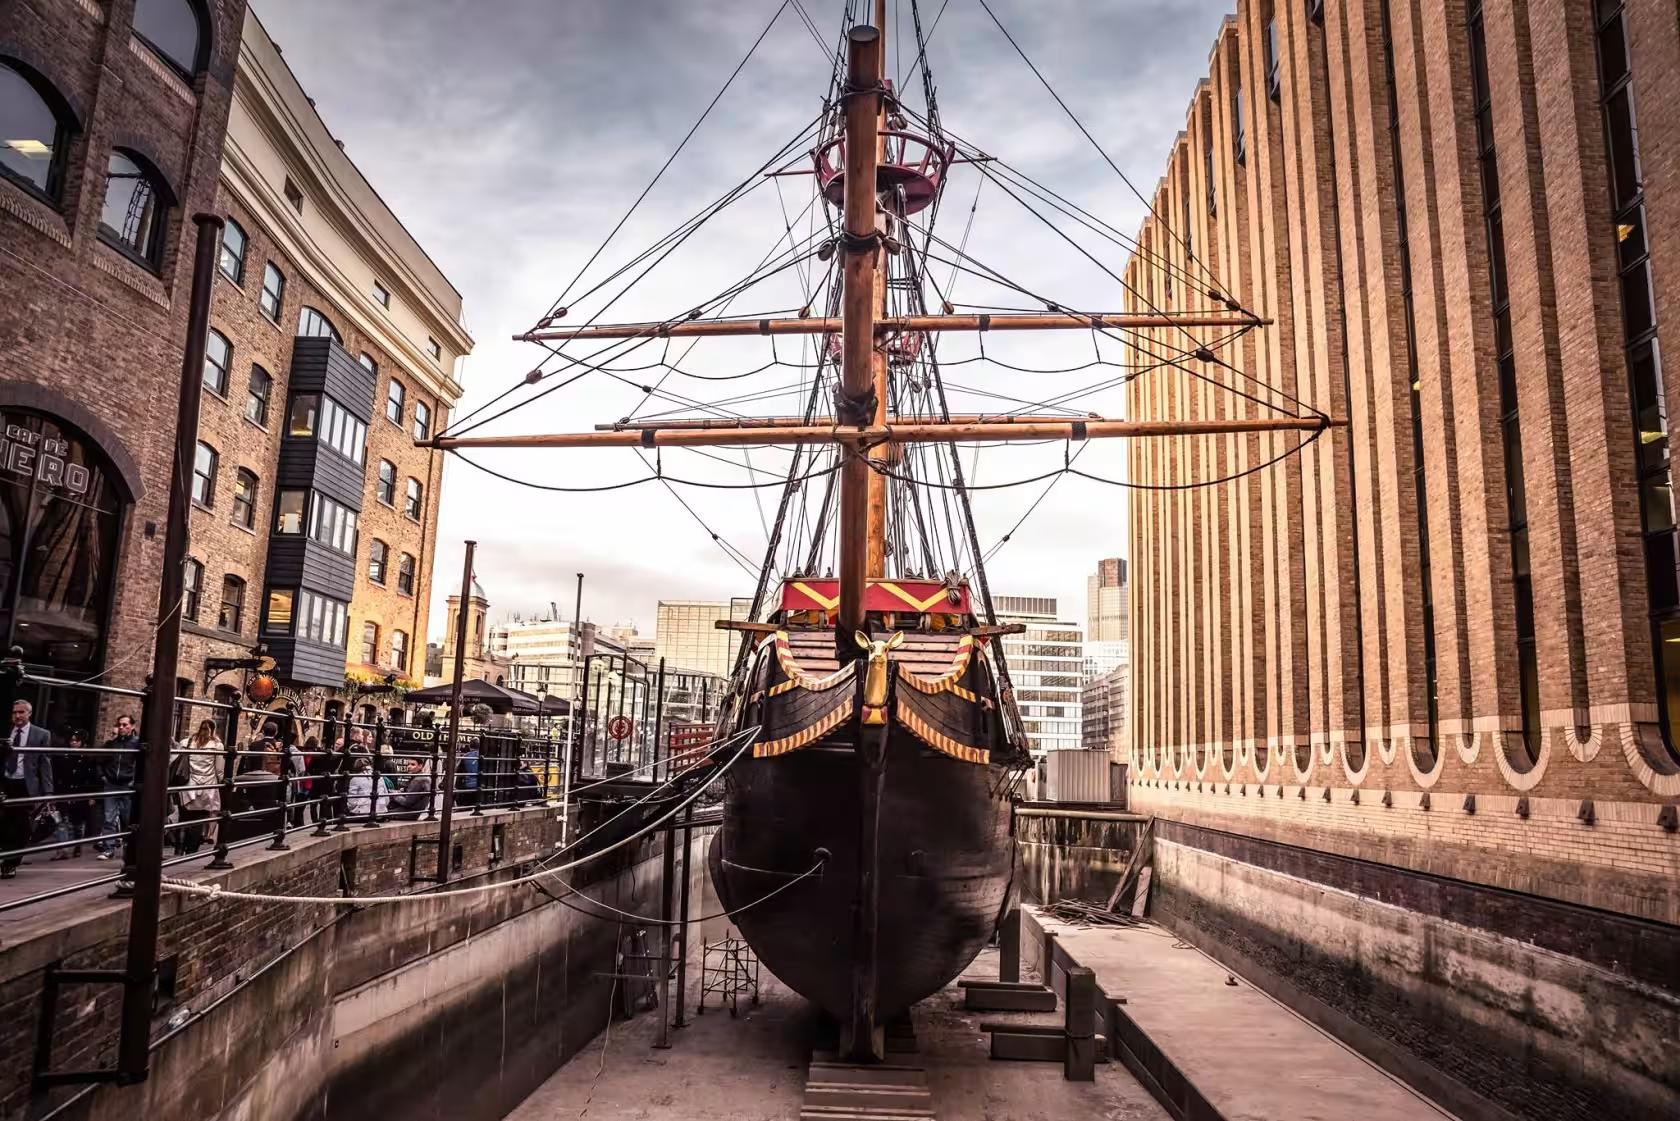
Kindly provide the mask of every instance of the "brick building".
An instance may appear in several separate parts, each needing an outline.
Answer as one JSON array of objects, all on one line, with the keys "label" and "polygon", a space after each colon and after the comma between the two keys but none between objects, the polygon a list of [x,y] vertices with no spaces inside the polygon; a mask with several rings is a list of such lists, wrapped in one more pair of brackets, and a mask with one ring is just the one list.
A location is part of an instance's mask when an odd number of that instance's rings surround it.
[{"label": "brick building", "polygon": [[247,15],[215,205],[228,220],[213,301],[194,493],[182,674],[199,691],[228,694],[233,680],[202,671],[206,657],[247,656],[260,646],[275,659],[285,698],[311,713],[337,689],[394,675],[399,685],[421,683],[442,465],[440,454],[413,444],[441,426],[461,392],[453,371],[472,343],[460,321],[461,298],[336,142],[256,17]]},{"label": "brick building", "polygon": [[[85,0],[57,3],[0,1],[0,248],[0,408],[5,424],[0,493],[5,544],[0,560],[0,640],[22,648],[27,662],[67,677],[99,676],[118,685],[140,686],[149,670],[195,234],[192,214],[216,209],[217,179],[245,8],[242,0]],[[60,690],[37,696],[38,721],[55,728],[92,721],[91,697]]]},{"label": "brick building", "polygon": [[[1226,292],[1273,325],[1250,332],[1206,373],[1229,384],[1244,376],[1350,423],[1267,468],[1220,487],[1135,494],[1131,517],[1132,636],[1131,805],[1168,820],[1155,865],[1166,908],[1254,961],[1272,962],[1364,1029],[1366,1039],[1430,1064],[1442,1098],[1545,1116],[1658,1116],[1680,1106],[1680,1062],[1643,1057],[1636,1039],[1658,1016],[1631,981],[1679,990],[1680,619],[1667,415],[1680,406],[1663,379],[1661,339],[1680,329],[1680,288],[1665,271],[1680,262],[1680,38],[1671,4],[1639,0],[1544,5],[1518,0],[1241,1],[1220,30],[1128,268],[1132,310],[1203,308]],[[1140,441],[1131,451],[1131,478],[1156,485],[1240,474],[1295,446],[1295,434]],[[1139,419],[1268,415],[1270,410],[1191,378],[1147,376],[1131,387],[1130,415]],[[1509,972],[1478,992],[1471,978],[1514,940],[1543,948],[1511,968],[1547,971],[1556,1017],[1524,1021],[1521,1001],[1548,1000]],[[1139,350],[1195,349],[1210,332],[1141,332]],[[1325,886],[1356,892],[1357,917],[1331,916]],[[1374,898],[1394,907],[1401,934],[1377,937]],[[1451,933],[1457,965],[1447,970],[1426,948]],[[1621,939],[1635,928],[1651,941],[1633,951]],[[1427,1043],[1451,1037],[1456,1058]]]}]

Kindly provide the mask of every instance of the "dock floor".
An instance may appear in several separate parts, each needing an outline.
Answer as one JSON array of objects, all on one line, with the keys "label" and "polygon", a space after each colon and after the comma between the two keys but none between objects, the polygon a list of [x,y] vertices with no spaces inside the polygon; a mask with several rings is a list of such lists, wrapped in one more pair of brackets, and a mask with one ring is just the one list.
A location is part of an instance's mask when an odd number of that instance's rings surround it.
[{"label": "dock floor", "polygon": [[[1110,997],[1124,997],[1130,1018],[1227,1119],[1249,1121],[1442,1121],[1453,1116],[1240,977],[1232,978],[1227,968],[1158,926],[1080,928],[1049,918],[1033,907],[1033,917],[1043,930],[1056,933],[1057,941],[1077,963],[1095,971],[1098,986]],[[1037,960],[1030,948],[1022,956]]]},{"label": "dock floor", "polygon": [[[652,1049],[658,1021],[651,1012],[614,1025],[604,1050],[600,1035],[523,1102],[506,1121],[548,1121],[586,1117],[592,1120],[666,1118],[699,1121],[793,1121],[799,1117],[807,1065],[819,1025],[811,1006],[765,973],[761,1002],[755,1009],[742,1002],[740,1018],[709,1009],[702,1017],[691,1016],[696,992],[690,992],[691,1025],[675,1033],[671,1050]],[[1047,1118],[1100,1118],[1106,1121],[1168,1121],[1168,1115],[1119,1064],[1098,1065],[1095,1083],[1065,1082],[1060,1064],[992,1062],[988,1057],[988,1039],[977,1029],[981,1018],[1044,1022],[1048,1016],[968,1013],[963,1007],[963,991],[953,985],[915,1008],[918,1053],[894,1056],[894,1061],[925,1068],[938,1121],[1040,1121]],[[996,949],[984,951],[965,975],[990,979],[997,977]]]}]

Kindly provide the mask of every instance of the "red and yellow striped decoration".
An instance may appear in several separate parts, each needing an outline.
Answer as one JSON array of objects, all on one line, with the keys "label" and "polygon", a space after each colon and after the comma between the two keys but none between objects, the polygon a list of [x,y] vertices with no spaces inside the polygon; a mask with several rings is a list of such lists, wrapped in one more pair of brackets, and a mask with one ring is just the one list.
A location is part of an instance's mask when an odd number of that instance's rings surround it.
[{"label": "red and yellow striped decoration", "polygon": [[964,635],[957,644],[950,668],[938,678],[929,678],[916,674],[900,662],[897,667],[900,679],[919,691],[928,694],[935,694],[950,691],[975,704],[976,699],[973,693],[957,684],[970,662],[974,646],[973,635]]},{"label": "red and yellow striped decoration", "polygon": [[934,729],[915,714],[904,701],[899,699],[896,714],[898,722],[909,730],[919,739],[936,750],[966,762],[981,764],[989,764],[989,751],[962,743]]},{"label": "red and yellow striped decoration", "polygon": [[797,687],[812,691],[824,691],[853,679],[856,663],[849,663],[825,677],[816,677],[808,672],[793,658],[788,634],[785,630],[776,632],[774,639],[777,657],[783,671],[788,678],[787,682],[772,688],[772,696],[788,688]]},{"label": "red and yellow striped decoration", "polygon": [[808,745],[829,732],[852,716],[854,705],[853,698],[846,698],[825,716],[813,724],[791,735],[755,744],[753,750],[753,758],[764,758],[784,754]]}]

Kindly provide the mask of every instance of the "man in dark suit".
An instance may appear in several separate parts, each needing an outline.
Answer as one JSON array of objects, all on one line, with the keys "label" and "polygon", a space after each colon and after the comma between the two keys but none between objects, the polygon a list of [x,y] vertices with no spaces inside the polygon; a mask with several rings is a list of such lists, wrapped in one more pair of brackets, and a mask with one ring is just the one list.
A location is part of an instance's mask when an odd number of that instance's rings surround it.
[{"label": "man in dark suit", "polygon": [[[50,757],[46,752],[20,750],[26,748],[45,748],[50,746],[50,736],[45,728],[32,725],[32,703],[21,699],[14,702],[11,712],[12,725],[0,756],[0,778],[6,799],[47,796],[54,792]],[[0,814],[0,851],[13,852],[30,844],[30,819],[40,803],[26,803],[22,805],[7,805]],[[9,856],[0,861],[0,878],[13,878],[22,856]]]}]

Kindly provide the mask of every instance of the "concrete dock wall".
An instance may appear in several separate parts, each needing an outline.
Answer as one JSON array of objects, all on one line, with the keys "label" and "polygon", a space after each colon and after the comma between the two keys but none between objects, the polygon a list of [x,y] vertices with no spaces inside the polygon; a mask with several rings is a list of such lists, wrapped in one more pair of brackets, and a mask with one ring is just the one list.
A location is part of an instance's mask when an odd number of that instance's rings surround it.
[{"label": "concrete dock wall", "polygon": [[[599,1031],[607,1014],[621,923],[590,918],[528,885],[501,891],[350,909],[167,896],[164,957],[175,957],[176,999],[157,1017],[151,1077],[141,1085],[29,1093],[29,1062],[40,999],[40,969],[51,959],[80,967],[114,958],[121,948],[127,910],[110,906],[38,939],[0,950],[0,983],[13,992],[11,1030],[20,1044],[0,1066],[10,1090],[0,1118],[165,1121],[189,1117],[206,1121],[331,1121],[338,1118],[499,1119]],[[227,874],[229,889],[333,895],[342,883],[359,895],[407,891],[411,836],[436,830],[418,823],[297,840],[293,851],[264,855]],[[516,877],[559,839],[553,810],[532,810],[456,820],[458,882]],[[634,915],[658,915],[663,847],[652,837],[564,877],[590,896]],[[69,990],[60,1007],[54,1066],[109,1063],[115,990],[85,994]],[[696,829],[690,874],[697,913],[706,897],[702,858],[710,830]],[[169,1030],[166,1019],[183,1008],[193,1013],[184,1025]],[[658,928],[649,926],[648,953],[659,953]]]},{"label": "concrete dock wall", "polygon": [[1100,903],[1107,899],[1134,850],[1145,818],[1103,811],[1090,813],[1069,809],[1038,816],[1025,811],[1016,817],[1020,886],[1023,898],[1039,903],[1065,899],[1078,899]]},{"label": "concrete dock wall", "polygon": [[1175,822],[1156,822],[1152,916],[1465,1118],[1601,1121],[1680,1115],[1680,928]]}]

